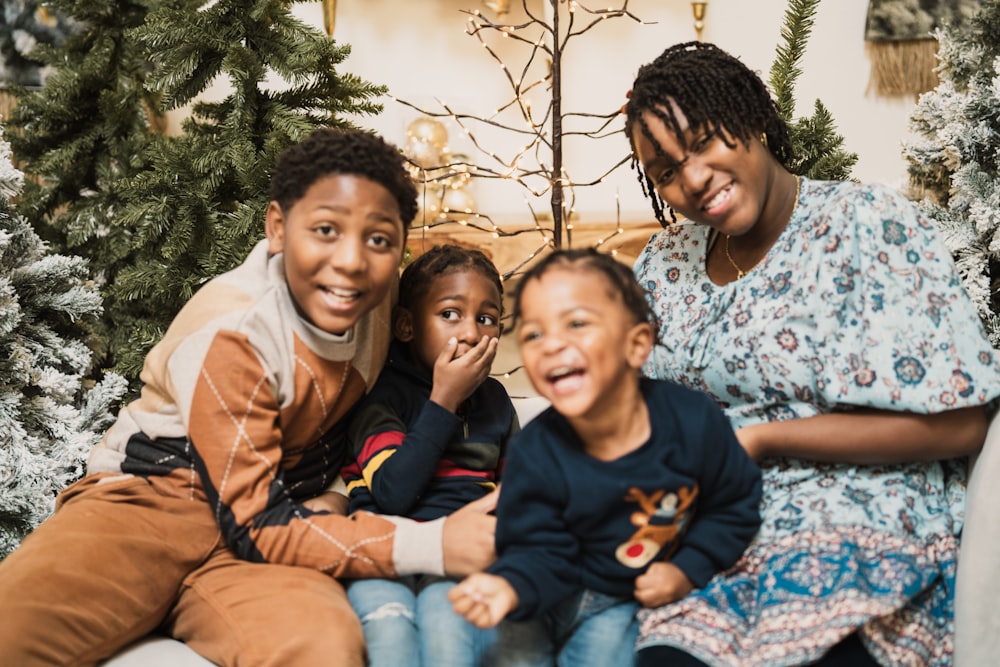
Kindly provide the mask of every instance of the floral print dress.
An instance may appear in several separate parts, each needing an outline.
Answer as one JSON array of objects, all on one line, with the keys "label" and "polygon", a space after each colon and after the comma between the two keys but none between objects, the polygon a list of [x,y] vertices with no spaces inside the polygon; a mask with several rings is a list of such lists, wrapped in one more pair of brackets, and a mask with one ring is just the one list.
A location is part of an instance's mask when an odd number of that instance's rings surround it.
[{"label": "floral print dress", "polygon": [[[900,195],[887,187],[803,180],[792,219],[766,257],[742,279],[719,287],[706,275],[707,229],[691,224],[673,226],[654,235],[636,262],[636,275],[653,300],[662,338],[646,367],[646,374],[708,392],[723,406],[735,427],[866,407],[925,413],[986,404],[1000,394],[1000,359],[991,347],[934,226]],[[678,603],[642,612],[640,646],[676,645],[710,665],[801,665],[819,659],[829,648],[857,630],[867,650],[883,665],[950,665],[953,648],[953,596],[959,535],[963,518],[966,460],[879,466],[824,464],[789,458],[763,460],[762,529],[739,563]]]}]

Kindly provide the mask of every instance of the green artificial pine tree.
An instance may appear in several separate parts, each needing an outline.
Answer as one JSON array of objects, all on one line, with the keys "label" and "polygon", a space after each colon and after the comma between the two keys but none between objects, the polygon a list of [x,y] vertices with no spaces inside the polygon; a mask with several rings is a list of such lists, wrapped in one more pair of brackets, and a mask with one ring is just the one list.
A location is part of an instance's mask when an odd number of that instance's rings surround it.
[{"label": "green artificial pine tree", "polygon": [[[195,102],[179,136],[151,148],[151,168],[128,179],[122,190],[122,204],[112,214],[112,223],[130,231],[134,255],[109,287],[105,306],[114,329],[110,341],[117,370],[134,379],[149,348],[159,338],[177,311],[205,281],[239,264],[263,234],[263,219],[271,170],[279,152],[319,125],[347,125],[344,114],[376,114],[381,107],[372,100],[385,90],[334,70],[348,56],[350,50],[291,15],[289,0],[218,0],[195,7],[161,5],[133,33],[154,65],[146,84],[161,97],[165,110]],[[221,84],[232,91],[219,102],[195,101],[211,84]]]},{"label": "green artificial pine tree", "polygon": [[776,49],[776,58],[770,71],[770,85],[779,113],[788,125],[794,158],[790,168],[793,173],[817,180],[846,180],[858,158],[857,154],[846,152],[843,147],[843,137],[837,133],[832,116],[819,99],[815,100],[814,115],[795,120],[794,84],[801,73],[798,64],[804,54],[820,0],[790,0],[785,16],[781,34],[782,42]]},{"label": "green artificial pine tree", "polygon": [[111,374],[94,387],[84,379],[90,368],[91,354],[84,342],[80,322],[100,315],[100,294],[88,279],[85,261],[80,258],[50,254],[31,226],[9,206],[8,201],[19,189],[23,176],[11,165],[9,145],[0,140],[0,426],[0,559],[6,556],[32,528],[52,512],[56,493],[83,473],[85,457],[111,419],[109,409],[119,401],[127,385],[122,377]]},{"label": "green artificial pine tree", "polygon": [[[18,90],[18,104],[8,124],[15,156],[32,178],[20,199],[19,210],[54,249],[88,258],[102,285],[105,311],[94,339],[101,367],[125,374],[135,389],[143,358],[181,306],[204,281],[238,264],[262,234],[267,185],[277,153],[319,125],[348,125],[343,115],[377,113],[381,108],[371,100],[385,90],[334,70],[350,51],[290,14],[290,0],[220,1],[183,0],[51,0],[53,9],[83,28],[70,34],[63,46],[38,49],[31,54],[52,70],[44,90]],[[179,136],[163,137],[151,125],[167,110],[193,104]],[[211,85],[232,90],[221,102],[200,102],[196,99]]]},{"label": "green artificial pine tree", "polygon": [[938,86],[921,97],[909,119],[914,136],[904,147],[915,198],[925,198],[921,205],[929,217],[937,222],[954,257],[964,286],[976,306],[993,346],[1000,348],[1000,114],[1000,0],[984,0],[979,15],[960,30],[948,29],[936,33],[939,43]]},{"label": "green artificial pine tree", "polygon": [[[31,55],[47,65],[51,73],[41,90],[16,90],[17,103],[6,124],[7,135],[20,167],[31,175],[16,207],[54,251],[85,257],[103,285],[112,284],[122,266],[134,262],[135,248],[132,231],[114,223],[115,212],[120,208],[120,186],[126,178],[148,167],[149,146],[164,140],[148,121],[158,113],[155,99],[142,88],[149,61],[126,33],[143,22],[150,2],[119,0],[52,0],[49,7],[60,16],[69,16],[78,28],[71,31],[59,46],[39,46]],[[92,342],[99,351],[114,323],[98,324]]]}]

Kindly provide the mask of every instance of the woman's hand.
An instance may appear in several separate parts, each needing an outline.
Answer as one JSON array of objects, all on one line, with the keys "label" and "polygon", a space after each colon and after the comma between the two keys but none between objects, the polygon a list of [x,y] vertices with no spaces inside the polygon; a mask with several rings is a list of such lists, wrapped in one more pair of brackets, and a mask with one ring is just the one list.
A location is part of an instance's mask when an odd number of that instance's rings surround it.
[{"label": "woman's hand", "polygon": [[682,599],[693,590],[694,586],[688,577],[675,565],[669,562],[653,562],[645,573],[636,578],[634,596],[639,603],[648,608],[658,607]]}]

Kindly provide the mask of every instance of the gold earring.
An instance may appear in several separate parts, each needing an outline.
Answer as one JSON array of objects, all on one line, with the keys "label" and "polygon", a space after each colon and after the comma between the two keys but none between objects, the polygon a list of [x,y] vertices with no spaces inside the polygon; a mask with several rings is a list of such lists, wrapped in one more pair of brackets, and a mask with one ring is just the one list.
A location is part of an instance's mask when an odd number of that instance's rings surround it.
[{"label": "gold earring", "polygon": [[765,132],[762,132],[760,136],[760,141],[765,148],[767,148],[768,147],[768,143],[767,136]]}]

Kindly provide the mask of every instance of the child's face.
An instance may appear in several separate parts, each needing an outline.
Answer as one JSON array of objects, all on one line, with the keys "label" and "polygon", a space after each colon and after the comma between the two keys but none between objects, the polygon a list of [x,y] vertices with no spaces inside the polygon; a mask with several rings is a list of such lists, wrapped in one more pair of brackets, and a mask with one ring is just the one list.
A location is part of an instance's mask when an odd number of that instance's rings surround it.
[{"label": "child's face", "polygon": [[651,350],[653,337],[652,329],[648,324],[636,322],[619,295],[613,294],[610,281],[599,271],[556,266],[523,286],[520,299],[521,315],[517,334],[524,369],[537,392],[551,402],[554,408],[569,419],[600,417],[604,411],[617,405],[629,384],[637,382],[638,372]]},{"label": "child's face", "polygon": [[337,173],[317,180],[291,208],[285,211],[273,200],[267,209],[266,227],[270,253],[284,252],[285,276],[293,299],[304,318],[322,330],[338,334],[345,332],[386,297],[401,261],[404,242],[404,230],[397,201],[385,187],[366,178]]},{"label": "child's face", "polygon": [[500,336],[501,296],[494,282],[476,270],[462,269],[435,276],[425,293],[411,310],[403,309],[397,324],[397,337],[410,344],[417,362],[428,370],[432,370],[436,360],[453,336],[459,344],[454,357],[462,356],[485,336],[493,338]]}]

